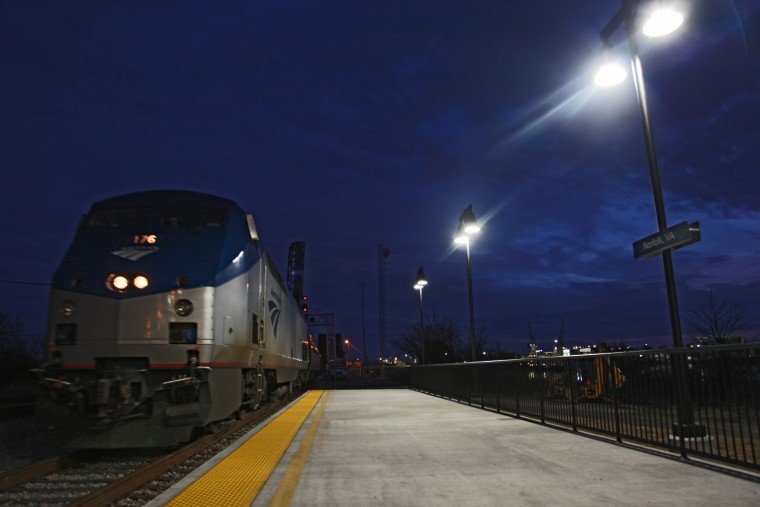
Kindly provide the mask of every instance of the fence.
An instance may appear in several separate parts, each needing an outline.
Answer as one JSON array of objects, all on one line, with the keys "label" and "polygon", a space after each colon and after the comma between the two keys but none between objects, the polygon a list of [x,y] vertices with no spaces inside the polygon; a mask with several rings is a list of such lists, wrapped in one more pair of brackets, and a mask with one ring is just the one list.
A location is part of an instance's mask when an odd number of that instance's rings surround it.
[{"label": "fence", "polygon": [[760,470],[760,344],[740,345],[533,358],[517,360],[419,366],[410,368],[410,388],[505,413],[610,436],[620,441],[638,442],[679,452],[685,457],[691,454]]}]

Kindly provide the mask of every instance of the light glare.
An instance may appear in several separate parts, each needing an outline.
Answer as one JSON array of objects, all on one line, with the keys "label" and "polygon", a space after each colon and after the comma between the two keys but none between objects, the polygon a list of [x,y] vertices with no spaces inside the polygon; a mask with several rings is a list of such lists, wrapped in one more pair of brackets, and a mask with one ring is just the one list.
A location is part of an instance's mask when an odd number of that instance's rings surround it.
[{"label": "light glare", "polygon": [[643,33],[650,37],[659,37],[667,35],[675,31],[682,25],[684,18],[682,14],[671,9],[667,8],[661,8],[652,12],[650,16],[643,26]]},{"label": "light glare", "polygon": [[144,276],[140,275],[134,278],[134,286],[139,289],[143,289],[147,287],[148,285],[148,279]]},{"label": "light glare", "polygon": [[627,72],[619,63],[613,62],[608,62],[600,67],[594,77],[594,82],[597,86],[604,87],[610,87],[618,84],[627,78]]}]

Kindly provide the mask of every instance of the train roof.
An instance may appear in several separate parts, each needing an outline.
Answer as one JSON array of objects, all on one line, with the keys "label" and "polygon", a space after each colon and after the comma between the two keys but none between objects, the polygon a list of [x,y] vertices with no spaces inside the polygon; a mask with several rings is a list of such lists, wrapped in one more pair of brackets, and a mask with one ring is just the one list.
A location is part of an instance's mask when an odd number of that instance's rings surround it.
[{"label": "train roof", "polygon": [[206,193],[194,191],[180,190],[152,190],[129,193],[112,197],[97,202],[93,204],[92,209],[117,208],[127,206],[154,205],[186,206],[203,207],[239,207],[235,202],[229,199]]}]

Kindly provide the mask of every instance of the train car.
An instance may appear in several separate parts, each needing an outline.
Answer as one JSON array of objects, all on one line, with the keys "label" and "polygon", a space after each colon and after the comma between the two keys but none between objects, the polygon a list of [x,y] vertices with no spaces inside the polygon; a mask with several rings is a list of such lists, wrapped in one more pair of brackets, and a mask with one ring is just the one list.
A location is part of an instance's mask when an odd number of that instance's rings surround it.
[{"label": "train car", "polygon": [[68,438],[70,447],[91,448],[169,447],[178,445],[242,410],[254,409],[263,401],[307,382],[320,365],[300,304],[289,293],[269,254],[262,248],[253,216],[230,200],[203,193],[184,191],[147,191],[114,197],[95,203],[82,220],[72,244],[53,278],[48,323],[49,357],[40,372],[41,394],[37,414],[46,424]]}]

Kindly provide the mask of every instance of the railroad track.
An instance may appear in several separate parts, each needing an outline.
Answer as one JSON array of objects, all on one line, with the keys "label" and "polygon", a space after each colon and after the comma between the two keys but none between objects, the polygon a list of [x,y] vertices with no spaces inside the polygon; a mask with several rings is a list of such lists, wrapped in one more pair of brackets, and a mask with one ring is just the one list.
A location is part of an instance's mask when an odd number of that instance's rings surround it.
[{"label": "railroad track", "polygon": [[26,416],[34,413],[35,407],[35,397],[18,397],[20,398],[7,399],[0,402],[0,419],[9,419]]},{"label": "railroad track", "polygon": [[220,429],[168,454],[158,456],[135,453],[127,454],[123,452],[75,452],[41,461],[0,476],[0,506],[100,506],[109,504],[126,506],[143,505],[181,479],[301,394],[297,393],[266,405],[231,422]]}]

